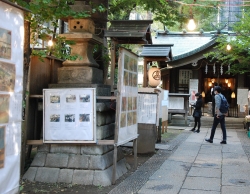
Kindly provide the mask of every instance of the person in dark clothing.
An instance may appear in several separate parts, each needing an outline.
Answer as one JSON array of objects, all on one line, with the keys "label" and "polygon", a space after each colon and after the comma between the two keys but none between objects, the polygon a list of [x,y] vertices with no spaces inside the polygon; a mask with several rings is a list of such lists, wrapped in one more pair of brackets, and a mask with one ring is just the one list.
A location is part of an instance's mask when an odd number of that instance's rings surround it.
[{"label": "person in dark clothing", "polygon": [[226,113],[221,113],[220,111],[221,99],[222,95],[221,92],[222,90],[220,86],[217,86],[214,88],[215,92],[215,114],[211,131],[210,138],[204,140],[210,143],[213,143],[213,140],[215,133],[217,125],[220,123],[220,125],[222,130],[223,140],[219,143],[222,144],[227,144],[227,135],[225,123],[225,117]]},{"label": "person in dark clothing", "polygon": [[217,85],[218,87],[218,85],[215,81],[214,86],[215,87],[211,89],[212,101],[212,114],[214,118],[215,112],[215,96],[214,89]]},{"label": "person in dark clothing", "polygon": [[[195,123],[194,128],[189,131],[193,131],[197,133],[201,132],[200,131],[200,128],[201,124],[200,119],[202,114],[201,110],[202,104],[202,95],[200,93],[196,93],[195,95],[196,99],[197,100],[195,104],[191,104],[191,107],[192,105],[195,109],[193,114],[194,120],[195,118]],[[198,124],[198,128],[196,131],[195,129]]]}]

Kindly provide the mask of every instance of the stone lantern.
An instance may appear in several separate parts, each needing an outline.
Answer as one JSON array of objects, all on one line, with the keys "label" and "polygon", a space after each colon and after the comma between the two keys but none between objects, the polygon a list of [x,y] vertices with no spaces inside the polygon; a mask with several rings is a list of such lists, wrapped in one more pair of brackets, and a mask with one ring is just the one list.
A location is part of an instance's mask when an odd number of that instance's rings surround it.
[{"label": "stone lantern", "polygon": [[[103,72],[99,67],[99,66],[93,57],[93,49],[96,44],[103,44],[103,40],[95,34],[95,25],[94,21],[90,18],[76,19],[68,18],[68,27],[69,33],[60,34],[61,37],[64,37],[68,40],[76,42],[74,45],[71,45],[71,51],[72,55],[77,55],[81,57],[74,61],[67,60],[63,63],[63,67],[59,69],[58,74],[58,84],[66,84],[64,83],[73,84],[80,84],[84,83],[89,84],[99,84],[103,83]],[[75,11],[89,11],[91,10],[89,5],[85,5],[85,1],[75,1],[75,4],[70,7]]]}]

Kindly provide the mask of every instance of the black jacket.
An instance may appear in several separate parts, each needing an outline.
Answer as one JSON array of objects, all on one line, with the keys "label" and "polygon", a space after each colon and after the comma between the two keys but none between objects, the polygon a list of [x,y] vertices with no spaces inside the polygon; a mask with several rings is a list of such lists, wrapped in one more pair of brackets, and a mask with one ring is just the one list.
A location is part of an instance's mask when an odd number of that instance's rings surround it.
[{"label": "black jacket", "polygon": [[191,106],[195,107],[195,110],[201,110],[202,106],[202,97],[200,96],[197,100],[195,104]]}]

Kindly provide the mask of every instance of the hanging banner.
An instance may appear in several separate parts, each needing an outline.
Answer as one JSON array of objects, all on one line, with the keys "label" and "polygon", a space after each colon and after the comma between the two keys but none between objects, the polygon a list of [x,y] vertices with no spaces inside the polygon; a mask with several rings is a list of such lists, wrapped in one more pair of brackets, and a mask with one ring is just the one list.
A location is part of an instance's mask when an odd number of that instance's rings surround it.
[{"label": "hanging banner", "polygon": [[21,147],[21,131],[22,105],[23,83],[23,60],[24,24],[24,16],[23,11],[17,8],[16,7],[0,1],[0,74],[0,194],[6,194],[19,193],[20,169]]},{"label": "hanging banner", "polygon": [[44,103],[44,140],[42,140],[46,143],[95,143],[96,141],[96,92],[95,88],[68,89],[64,88],[65,89],[44,89]]},{"label": "hanging banner", "polygon": [[198,91],[198,79],[190,79],[189,84],[189,93],[190,95],[189,99],[189,103],[193,104],[194,103],[196,102],[196,98],[195,95]]},{"label": "hanging banner", "polygon": [[118,90],[117,102],[116,121],[116,134],[118,134],[117,139],[114,140],[119,146],[130,141],[137,138],[137,112],[138,90],[138,72],[137,70],[138,56],[123,48],[120,48],[119,52],[118,71],[118,82],[117,86]]}]

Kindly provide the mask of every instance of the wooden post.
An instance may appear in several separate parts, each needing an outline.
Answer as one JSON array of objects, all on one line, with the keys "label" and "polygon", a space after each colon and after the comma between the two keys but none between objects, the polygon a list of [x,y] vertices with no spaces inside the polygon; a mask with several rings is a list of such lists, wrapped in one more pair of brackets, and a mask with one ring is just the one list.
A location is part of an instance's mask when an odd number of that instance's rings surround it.
[{"label": "wooden post", "polygon": [[143,80],[143,87],[147,87],[148,86],[147,75],[147,61],[148,60],[144,59],[144,67]]},{"label": "wooden post", "polygon": [[133,145],[134,159],[134,169],[137,169],[137,138],[133,140]]},{"label": "wooden post", "polygon": [[117,144],[114,144],[114,151],[113,160],[113,164],[112,179],[112,184],[114,185],[116,181],[116,173],[117,159]]},{"label": "wooden post", "polygon": [[110,82],[106,82],[111,85],[111,91],[115,90],[114,89],[113,87],[114,85],[114,81],[115,69],[116,53],[116,42],[112,40],[111,43],[111,67],[110,78]]}]

